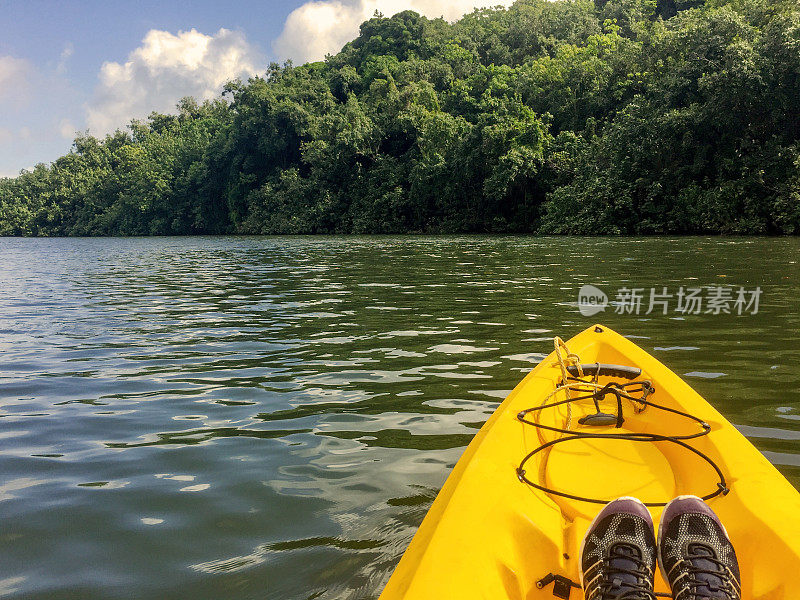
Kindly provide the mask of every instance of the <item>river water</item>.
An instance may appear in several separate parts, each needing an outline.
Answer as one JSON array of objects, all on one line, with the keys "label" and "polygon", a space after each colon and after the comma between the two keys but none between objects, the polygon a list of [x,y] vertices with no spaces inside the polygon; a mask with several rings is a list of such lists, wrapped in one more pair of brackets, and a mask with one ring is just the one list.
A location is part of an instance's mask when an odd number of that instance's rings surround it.
[{"label": "river water", "polygon": [[[800,239],[584,239],[509,237],[340,237],[298,238],[201,237],[143,239],[0,239],[0,597],[34,599],[245,599],[376,598],[462,449],[506,394],[552,347],[553,334],[567,338],[598,320],[628,336],[681,375],[740,428],[795,485],[800,484]],[[681,287],[704,287],[707,299],[720,286],[761,292],[758,309],[694,314],[647,312],[649,288],[675,295]],[[645,299],[638,315],[614,304],[596,316],[582,317],[575,302],[583,284],[594,284],[614,300],[621,288],[643,288]]]}]

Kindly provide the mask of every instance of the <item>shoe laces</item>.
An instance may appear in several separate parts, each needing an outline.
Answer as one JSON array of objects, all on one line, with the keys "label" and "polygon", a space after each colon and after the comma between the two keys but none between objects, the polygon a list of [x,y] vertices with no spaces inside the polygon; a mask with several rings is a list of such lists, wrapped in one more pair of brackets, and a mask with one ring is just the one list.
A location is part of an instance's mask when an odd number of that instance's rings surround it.
[{"label": "shoe laces", "polygon": [[600,558],[590,570],[595,572],[587,583],[592,583],[596,586],[592,590],[591,596],[587,596],[587,600],[657,600],[652,588],[652,572],[644,560],[638,556],[638,549],[631,545],[617,542],[610,550],[608,555]]},{"label": "shoe laces", "polygon": [[681,583],[680,591],[676,593],[675,600],[694,600],[707,599],[740,600],[740,586],[727,564],[716,557],[712,549],[702,544],[693,544],[688,547],[686,557],[676,562],[671,571],[677,570],[682,573],[675,579],[674,584]]}]

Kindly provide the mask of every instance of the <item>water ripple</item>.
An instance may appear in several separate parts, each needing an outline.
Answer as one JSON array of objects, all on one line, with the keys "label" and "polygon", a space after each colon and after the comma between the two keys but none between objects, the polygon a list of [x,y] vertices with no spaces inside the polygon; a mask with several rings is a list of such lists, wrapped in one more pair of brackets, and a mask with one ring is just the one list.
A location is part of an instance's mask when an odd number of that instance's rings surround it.
[{"label": "water ripple", "polygon": [[796,304],[798,239],[564,239],[465,237],[57,239],[0,239],[0,390],[0,596],[14,598],[179,598],[358,599],[375,598],[465,445],[515,384],[551,350],[554,333],[566,338],[592,323],[578,313],[575,295],[582,284],[598,285],[612,296],[619,286],[713,285],[721,281],[764,290],[758,316],[686,315],[679,320],[604,313],[595,318],[620,330],[687,378],[795,483],[800,482],[800,371],[800,321]]}]

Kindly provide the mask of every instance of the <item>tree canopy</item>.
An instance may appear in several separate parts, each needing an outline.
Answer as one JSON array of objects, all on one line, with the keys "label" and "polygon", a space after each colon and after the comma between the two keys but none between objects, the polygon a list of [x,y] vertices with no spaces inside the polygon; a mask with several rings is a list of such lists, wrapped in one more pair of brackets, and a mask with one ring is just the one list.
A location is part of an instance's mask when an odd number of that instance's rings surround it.
[{"label": "tree canopy", "polygon": [[176,114],[153,114],[101,139],[81,134],[65,156],[0,182],[0,235],[146,235],[252,233],[532,232],[562,234],[647,234],[674,233],[800,234],[800,7],[792,0],[519,0],[509,8],[479,9],[452,24],[405,11],[388,18],[378,15],[362,24],[359,36],[324,61],[296,66],[274,64],[261,76],[229,83],[220,98],[200,104],[188,97],[179,103]]}]

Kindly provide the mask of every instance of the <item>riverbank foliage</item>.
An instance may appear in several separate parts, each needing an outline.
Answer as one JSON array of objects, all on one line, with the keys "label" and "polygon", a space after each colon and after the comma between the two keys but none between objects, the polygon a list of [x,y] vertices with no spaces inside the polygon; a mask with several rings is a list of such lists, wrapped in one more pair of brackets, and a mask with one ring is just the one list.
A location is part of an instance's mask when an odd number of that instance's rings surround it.
[{"label": "riverbank foliage", "polygon": [[273,64],[263,76],[229,84],[221,98],[201,104],[184,98],[175,115],[154,114],[102,139],[80,135],[69,154],[15,178],[0,180],[0,235],[133,235],[247,233],[531,232],[565,234],[645,234],[674,233],[800,234],[800,10],[793,0],[519,0],[511,7],[479,10],[451,24],[405,11],[387,19],[378,15],[363,24],[358,37],[325,61],[298,66]]}]

